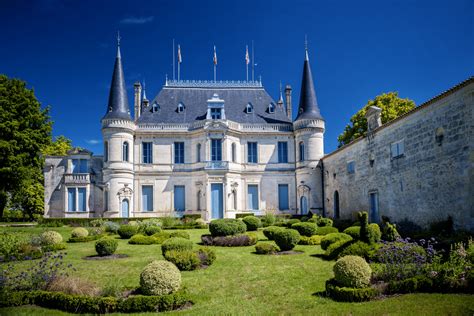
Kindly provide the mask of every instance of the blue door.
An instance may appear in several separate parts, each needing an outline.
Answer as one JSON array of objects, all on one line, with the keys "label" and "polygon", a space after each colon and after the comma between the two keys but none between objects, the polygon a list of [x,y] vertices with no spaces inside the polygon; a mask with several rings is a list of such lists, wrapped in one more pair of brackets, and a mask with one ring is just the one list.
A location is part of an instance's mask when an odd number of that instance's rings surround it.
[{"label": "blue door", "polygon": [[223,185],[218,183],[215,183],[211,184],[211,215],[213,219],[222,218],[223,218]]},{"label": "blue door", "polygon": [[379,222],[378,207],[378,194],[375,192],[371,193],[370,194],[370,221],[373,223],[377,223]]},{"label": "blue door", "polygon": [[122,202],[122,217],[124,218],[128,218],[129,216],[129,201],[128,199],[124,199]]},{"label": "blue door", "polygon": [[301,214],[306,215],[308,212],[308,205],[306,196],[302,196],[300,199],[300,202]]},{"label": "blue door", "polygon": [[259,202],[258,195],[258,185],[248,185],[248,209],[251,210],[257,210],[259,209],[259,205],[258,200]]},{"label": "blue door", "polygon": [[287,210],[289,209],[289,205],[288,196],[289,196],[288,191],[288,185],[286,184],[279,184],[278,187],[279,206],[279,210]]},{"label": "blue door", "polygon": [[176,212],[184,212],[185,210],[185,186],[177,185],[178,186],[174,186],[174,208]]}]

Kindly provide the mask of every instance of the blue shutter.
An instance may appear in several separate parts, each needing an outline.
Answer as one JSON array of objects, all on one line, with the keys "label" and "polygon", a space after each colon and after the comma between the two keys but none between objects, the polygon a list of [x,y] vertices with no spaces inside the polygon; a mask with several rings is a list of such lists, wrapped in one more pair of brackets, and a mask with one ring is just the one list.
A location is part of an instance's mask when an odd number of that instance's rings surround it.
[{"label": "blue shutter", "polygon": [[142,186],[142,211],[153,211],[153,186]]},{"label": "blue shutter", "polygon": [[87,210],[86,205],[86,188],[78,188],[78,211],[83,212],[84,212]]},{"label": "blue shutter", "polygon": [[185,187],[183,186],[174,186],[174,205],[175,211],[184,211],[185,209]]},{"label": "blue shutter", "polygon": [[68,188],[68,210],[69,212],[73,212],[76,211],[75,202],[76,204],[76,188]]},{"label": "blue shutter", "polygon": [[248,209],[251,210],[258,210],[258,186],[256,185],[248,185]]},{"label": "blue shutter", "polygon": [[288,185],[286,184],[279,184],[278,187],[279,206],[279,210],[287,210],[289,209],[288,192]]}]

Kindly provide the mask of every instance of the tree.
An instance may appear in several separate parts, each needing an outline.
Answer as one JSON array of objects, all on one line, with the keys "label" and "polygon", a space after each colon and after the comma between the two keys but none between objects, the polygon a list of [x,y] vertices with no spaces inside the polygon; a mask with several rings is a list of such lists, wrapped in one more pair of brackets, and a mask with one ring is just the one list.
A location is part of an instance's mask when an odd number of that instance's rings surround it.
[{"label": "tree", "polygon": [[[43,178],[42,172],[43,160],[41,153],[43,149],[51,144],[51,135],[52,123],[49,116],[49,108],[42,109],[32,90],[26,88],[26,83],[17,79],[10,79],[4,75],[0,75],[0,217],[3,216],[4,209],[9,201],[22,207],[25,212],[32,214],[32,208],[40,208],[41,204],[39,200],[43,198],[42,186]],[[34,212],[42,211],[37,209]]]},{"label": "tree", "polygon": [[403,99],[398,96],[398,92],[388,92],[375,97],[375,100],[369,100],[367,104],[354,115],[350,119],[351,124],[346,125],[343,133],[338,136],[339,146],[340,147],[358,138],[366,135],[367,131],[367,121],[365,117],[367,109],[371,106],[375,106],[382,109],[381,115],[382,125],[410,111],[416,107],[414,101],[407,99]]},{"label": "tree", "polygon": [[43,155],[58,156],[63,156],[67,154],[67,152],[73,148],[71,139],[68,138],[62,135],[56,137],[54,141],[43,149],[42,152]]}]

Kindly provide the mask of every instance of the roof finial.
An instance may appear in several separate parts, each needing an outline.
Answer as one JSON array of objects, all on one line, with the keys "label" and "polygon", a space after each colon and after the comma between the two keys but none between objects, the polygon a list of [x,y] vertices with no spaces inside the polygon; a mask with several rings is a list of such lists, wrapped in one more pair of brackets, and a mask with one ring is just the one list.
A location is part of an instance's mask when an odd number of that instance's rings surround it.
[{"label": "roof finial", "polygon": [[307,36],[305,33],[305,60],[308,61],[309,61],[308,49],[308,45]]},{"label": "roof finial", "polygon": [[120,39],[121,41],[120,33],[121,32],[117,31],[117,58],[121,58],[120,47]]}]

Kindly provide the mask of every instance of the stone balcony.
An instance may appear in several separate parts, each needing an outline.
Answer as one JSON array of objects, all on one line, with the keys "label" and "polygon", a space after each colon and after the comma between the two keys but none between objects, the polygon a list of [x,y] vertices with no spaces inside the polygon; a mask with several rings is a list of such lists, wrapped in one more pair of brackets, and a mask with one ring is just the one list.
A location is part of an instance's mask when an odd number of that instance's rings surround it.
[{"label": "stone balcony", "polygon": [[73,173],[71,174],[65,174],[64,176],[64,180],[65,184],[89,184],[90,182],[90,174],[88,173]]},{"label": "stone balcony", "polygon": [[205,166],[205,170],[227,170],[229,169],[229,165],[228,161],[207,161]]}]

